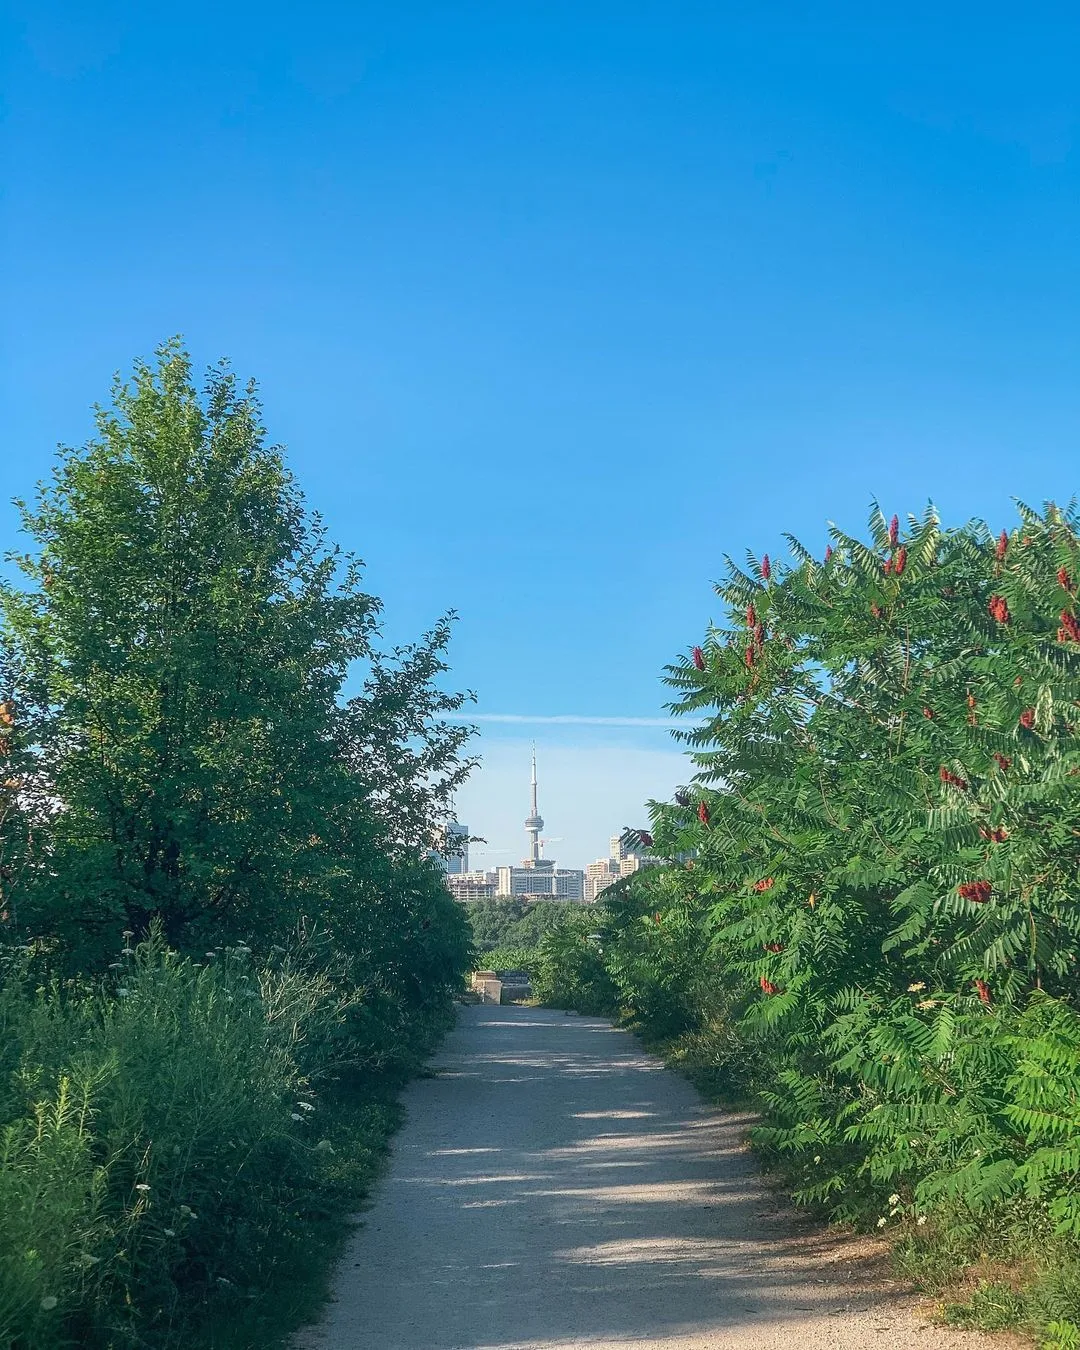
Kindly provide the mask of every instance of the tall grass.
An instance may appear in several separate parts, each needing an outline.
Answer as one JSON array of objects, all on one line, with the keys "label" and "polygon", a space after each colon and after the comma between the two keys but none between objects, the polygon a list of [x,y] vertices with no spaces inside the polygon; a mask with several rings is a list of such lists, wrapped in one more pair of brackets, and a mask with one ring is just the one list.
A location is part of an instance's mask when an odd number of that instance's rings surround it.
[{"label": "tall grass", "polygon": [[8,955],[0,1007],[0,1344],[35,1350],[66,1346],[186,1346],[209,1340],[211,1323],[225,1313],[234,1325],[251,1324],[254,1309],[304,1261],[313,1236],[344,1207],[371,1169],[389,1120],[384,1100],[342,1090],[364,1067],[349,1063],[343,1034],[363,995],[341,993],[332,980],[282,952],[274,963],[256,965],[245,946],[210,953],[201,961],[175,955],[158,936],[120,953],[107,979],[62,981],[40,977],[41,953]]}]

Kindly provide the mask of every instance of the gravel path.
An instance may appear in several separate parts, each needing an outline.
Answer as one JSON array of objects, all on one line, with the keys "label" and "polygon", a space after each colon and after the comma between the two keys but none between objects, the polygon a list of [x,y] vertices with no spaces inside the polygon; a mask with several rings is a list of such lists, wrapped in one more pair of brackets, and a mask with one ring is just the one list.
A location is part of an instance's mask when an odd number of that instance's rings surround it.
[{"label": "gravel path", "polygon": [[554,1347],[762,1350],[774,1347],[840,1350],[987,1347],[993,1338],[928,1326],[911,1299],[890,1286],[861,1244],[845,1241],[795,1219],[763,1187],[741,1142],[746,1120],[704,1106],[691,1086],[605,1021],[528,1008],[466,1007],[435,1064],[436,1076],[413,1083],[407,1095],[408,1120],[395,1141],[392,1163],[344,1256],[323,1323],[300,1334],[296,1345],[311,1350],[550,1350]]}]

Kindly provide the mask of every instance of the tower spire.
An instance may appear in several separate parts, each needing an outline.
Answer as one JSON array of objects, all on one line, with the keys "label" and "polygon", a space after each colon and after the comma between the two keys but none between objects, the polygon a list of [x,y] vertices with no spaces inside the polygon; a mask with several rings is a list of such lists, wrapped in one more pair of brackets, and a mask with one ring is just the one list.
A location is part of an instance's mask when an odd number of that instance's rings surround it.
[{"label": "tower spire", "polygon": [[536,758],[535,744],[532,751],[531,772],[531,814],[524,824],[529,837],[529,861],[534,865],[540,861],[540,834],[544,827],[544,822],[538,812]]}]

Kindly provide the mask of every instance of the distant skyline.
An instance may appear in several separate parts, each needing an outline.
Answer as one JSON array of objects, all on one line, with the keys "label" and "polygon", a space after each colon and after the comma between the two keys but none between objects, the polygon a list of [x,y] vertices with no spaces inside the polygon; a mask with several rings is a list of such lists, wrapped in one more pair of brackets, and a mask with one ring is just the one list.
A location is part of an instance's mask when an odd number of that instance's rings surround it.
[{"label": "distant skyline", "polygon": [[873,496],[902,516],[934,499],[947,523],[982,515],[997,529],[1013,520],[1012,495],[1034,502],[1074,495],[1080,422],[1080,154],[1077,147],[1080,17],[1057,4],[1016,13],[914,4],[886,18],[855,4],[825,4],[800,17],[770,7],[665,3],[368,4],[139,6],[12,1],[0,13],[4,194],[0,209],[0,395],[5,435],[0,544],[19,546],[10,498],[48,474],[55,442],[81,443],[113,377],[172,333],[184,334],[199,367],[228,355],[240,376],[261,381],[266,424],[337,542],[366,560],[368,587],[384,600],[387,641],[404,641],[456,608],[452,684],[476,690],[484,767],[460,797],[463,817],[513,852],[524,843],[520,756],[535,738],[546,781],[544,809],[566,863],[589,862],[600,840],[690,775],[667,729],[663,666],[687,651],[721,609],[711,589],[729,555],[784,555],[786,530],[821,550],[829,520],[859,532]]},{"label": "distant skyline", "polygon": [[[647,825],[644,803],[650,797],[666,798],[690,776],[682,753],[661,743],[651,748],[614,741],[595,740],[588,744],[571,743],[538,745],[539,806],[546,823],[546,838],[552,839],[543,856],[555,859],[561,867],[581,868],[607,854],[610,837],[626,827]],[[484,740],[485,766],[457,795],[457,818],[488,842],[470,846],[470,866],[479,871],[519,862],[529,855],[524,823],[529,807],[530,740]]]}]

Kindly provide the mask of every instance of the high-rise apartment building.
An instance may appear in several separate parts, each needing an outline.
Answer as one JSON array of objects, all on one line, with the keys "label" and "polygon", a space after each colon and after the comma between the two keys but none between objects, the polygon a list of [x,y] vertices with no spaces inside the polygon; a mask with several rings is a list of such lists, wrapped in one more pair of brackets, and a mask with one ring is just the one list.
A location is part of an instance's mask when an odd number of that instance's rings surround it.
[{"label": "high-rise apartment building", "polygon": [[497,893],[497,877],[495,871],[466,871],[459,873],[448,873],[446,880],[448,888],[456,900],[463,901],[493,899]]},{"label": "high-rise apartment building", "polygon": [[592,902],[596,900],[603,890],[614,881],[620,878],[619,863],[610,857],[588,864],[585,869],[584,898],[586,902]]},{"label": "high-rise apartment building", "polygon": [[449,875],[465,874],[469,871],[468,843],[470,835],[468,826],[454,820],[439,827],[436,836],[435,845],[429,856]]},{"label": "high-rise apartment building", "polygon": [[585,870],[584,898],[588,902],[595,901],[612,882],[633,874],[641,868],[658,864],[660,860],[639,850],[628,848],[624,843],[621,835],[612,835],[609,842],[609,856],[588,865]]}]

